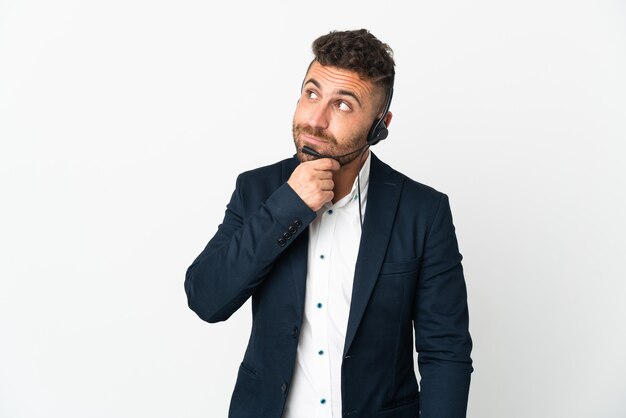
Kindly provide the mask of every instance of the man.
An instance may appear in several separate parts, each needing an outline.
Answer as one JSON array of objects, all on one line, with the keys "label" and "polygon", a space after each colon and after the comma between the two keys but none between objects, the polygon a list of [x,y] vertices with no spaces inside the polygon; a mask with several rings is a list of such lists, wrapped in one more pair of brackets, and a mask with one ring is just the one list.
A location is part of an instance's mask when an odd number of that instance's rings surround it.
[{"label": "man", "polygon": [[[457,418],[465,416],[472,366],[465,283],[447,196],[390,168],[369,151],[370,146],[385,138],[392,115],[388,110],[393,90],[394,66],[391,49],[365,30],[328,33],[312,43],[315,57],[307,70],[292,124],[297,156],[240,175],[223,221],[214,237],[187,270],[185,285],[189,306],[206,322],[226,320],[251,296],[253,320],[249,344],[241,364],[229,411],[229,418],[387,417]],[[413,329],[421,379],[419,390],[413,363]]]}]

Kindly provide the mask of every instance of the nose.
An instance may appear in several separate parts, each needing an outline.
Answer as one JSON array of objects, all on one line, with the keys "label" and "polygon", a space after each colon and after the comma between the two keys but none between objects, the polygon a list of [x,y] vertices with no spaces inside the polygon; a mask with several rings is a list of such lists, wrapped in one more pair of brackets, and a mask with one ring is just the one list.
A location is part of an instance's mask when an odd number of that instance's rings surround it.
[{"label": "nose", "polygon": [[319,129],[324,129],[328,128],[329,124],[329,119],[327,110],[326,106],[320,104],[313,107],[310,112],[309,117],[309,125],[314,128]]}]

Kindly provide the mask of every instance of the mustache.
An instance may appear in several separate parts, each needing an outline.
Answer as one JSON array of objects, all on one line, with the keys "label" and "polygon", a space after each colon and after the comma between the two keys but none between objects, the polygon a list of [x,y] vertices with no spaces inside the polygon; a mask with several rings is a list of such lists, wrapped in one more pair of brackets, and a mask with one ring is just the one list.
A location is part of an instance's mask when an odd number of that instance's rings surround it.
[{"label": "mustache", "polygon": [[336,144],[336,140],[335,137],[326,133],[321,129],[312,127],[308,125],[298,125],[295,127],[297,133],[303,133],[320,139],[324,141],[332,144]]}]

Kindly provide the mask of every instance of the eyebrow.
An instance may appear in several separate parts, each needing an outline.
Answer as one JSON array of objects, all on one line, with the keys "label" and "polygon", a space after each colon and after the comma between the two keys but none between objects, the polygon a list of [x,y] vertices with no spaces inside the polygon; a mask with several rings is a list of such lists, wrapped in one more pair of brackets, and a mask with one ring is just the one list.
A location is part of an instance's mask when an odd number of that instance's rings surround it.
[{"label": "eyebrow", "polygon": [[[349,96],[353,98],[360,105],[358,106],[362,106],[361,102],[357,95],[350,91],[346,90],[339,90],[338,89],[337,94],[345,96]],[[306,80],[304,84],[305,85],[309,83],[311,83],[321,90],[321,86],[319,82],[313,78],[309,78],[311,79]]]}]

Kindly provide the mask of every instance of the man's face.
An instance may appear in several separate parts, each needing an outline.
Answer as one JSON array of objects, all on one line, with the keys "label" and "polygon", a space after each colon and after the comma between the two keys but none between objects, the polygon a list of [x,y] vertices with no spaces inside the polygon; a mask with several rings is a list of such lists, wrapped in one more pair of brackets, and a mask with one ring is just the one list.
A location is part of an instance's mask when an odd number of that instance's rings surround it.
[{"label": "man's face", "polygon": [[[380,89],[368,81],[361,79],[357,73],[331,66],[323,66],[315,60],[310,67],[305,78],[302,93],[296,108],[293,121],[293,136],[298,158],[303,162],[317,158],[301,152],[302,147],[306,145],[323,155],[343,155],[365,145],[367,134],[378,114],[382,99]],[[361,154],[357,152],[338,159],[341,165],[349,163]]]}]

